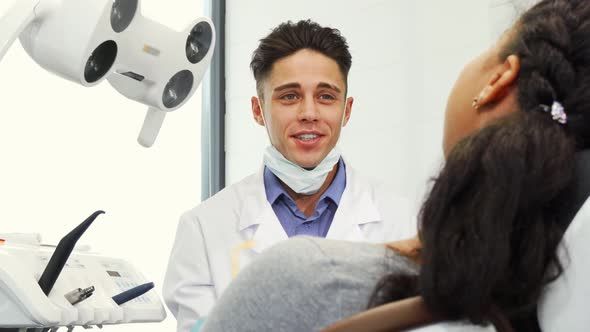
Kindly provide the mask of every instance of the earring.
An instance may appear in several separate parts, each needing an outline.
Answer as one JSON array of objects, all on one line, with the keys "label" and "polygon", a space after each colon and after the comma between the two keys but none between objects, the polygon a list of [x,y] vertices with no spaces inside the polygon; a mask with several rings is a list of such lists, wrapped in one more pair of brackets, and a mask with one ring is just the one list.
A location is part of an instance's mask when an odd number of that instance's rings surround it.
[{"label": "earring", "polygon": [[488,98],[490,93],[491,93],[492,89],[490,86],[486,86],[480,93],[478,96],[473,99],[472,106],[474,109],[479,110],[481,106],[480,103],[481,102]]},{"label": "earring", "polygon": [[478,110],[480,106],[479,103],[479,98],[477,97],[476,96],[473,100],[472,104],[472,108],[475,108],[473,109]]}]

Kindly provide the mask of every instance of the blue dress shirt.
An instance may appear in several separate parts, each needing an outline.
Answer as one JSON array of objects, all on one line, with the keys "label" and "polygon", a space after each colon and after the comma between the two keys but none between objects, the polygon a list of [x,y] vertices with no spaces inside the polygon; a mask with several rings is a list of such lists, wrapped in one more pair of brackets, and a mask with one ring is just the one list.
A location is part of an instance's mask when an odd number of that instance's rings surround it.
[{"label": "blue dress shirt", "polygon": [[328,188],[321,196],[316,207],[315,213],[308,218],[300,211],[295,202],[289,195],[283,187],[280,181],[269,169],[265,167],[264,172],[264,181],[266,196],[288,237],[299,235],[307,235],[319,237],[326,237],[339,204],[342,195],[346,186],[346,175],[344,161],[340,159],[338,165],[338,170],[332,182]]}]

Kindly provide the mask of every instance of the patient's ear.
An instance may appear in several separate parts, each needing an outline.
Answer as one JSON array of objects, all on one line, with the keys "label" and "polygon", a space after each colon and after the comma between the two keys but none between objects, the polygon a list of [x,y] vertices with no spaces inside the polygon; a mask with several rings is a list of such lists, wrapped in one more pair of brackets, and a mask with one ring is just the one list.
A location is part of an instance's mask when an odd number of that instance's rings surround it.
[{"label": "patient's ear", "polygon": [[476,104],[479,109],[491,104],[499,102],[510,93],[518,76],[520,68],[520,61],[518,56],[514,55],[509,55],[505,61],[497,66],[485,87],[482,90],[476,99]]}]

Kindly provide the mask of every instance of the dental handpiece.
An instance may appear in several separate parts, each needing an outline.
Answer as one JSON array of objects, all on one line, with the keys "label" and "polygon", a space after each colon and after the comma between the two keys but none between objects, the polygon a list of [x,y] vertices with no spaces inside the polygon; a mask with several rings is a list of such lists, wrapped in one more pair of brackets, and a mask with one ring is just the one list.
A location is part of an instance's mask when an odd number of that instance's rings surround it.
[{"label": "dental handpiece", "polygon": [[120,305],[136,298],[144,294],[150,290],[154,287],[154,282],[150,282],[135,287],[125,291],[119,294],[112,297],[113,301],[118,305]]}]

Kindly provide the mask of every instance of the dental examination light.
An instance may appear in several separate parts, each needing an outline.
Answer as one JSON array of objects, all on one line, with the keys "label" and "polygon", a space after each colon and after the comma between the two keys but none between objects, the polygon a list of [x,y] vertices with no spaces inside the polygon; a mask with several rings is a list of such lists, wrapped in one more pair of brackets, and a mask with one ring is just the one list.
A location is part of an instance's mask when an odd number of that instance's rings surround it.
[{"label": "dental examination light", "polygon": [[96,85],[106,79],[119,93],[149,107],[137,142],[149,148],[155,141],[166,114],[179,108],[193,95],[210,63],[215,44],[215,30],[209,18],[199,18],[180,33],[141,15],[140,0],[14,0],[14,3],[0,20],[0,61],[17,37],[26,51],[37,63],[47,70],[69,80],[88,87]]}]

